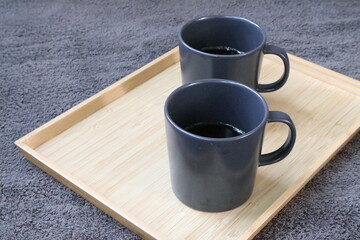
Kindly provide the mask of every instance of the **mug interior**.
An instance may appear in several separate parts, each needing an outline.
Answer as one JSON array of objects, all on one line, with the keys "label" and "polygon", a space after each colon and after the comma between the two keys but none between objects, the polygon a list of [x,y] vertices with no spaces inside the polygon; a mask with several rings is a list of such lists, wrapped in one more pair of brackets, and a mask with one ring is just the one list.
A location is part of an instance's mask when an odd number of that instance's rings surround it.
[{"label": "mug interior", "polygon": [[188,46],[197,50],[200,50],[205,47],[214,47],[218,46],[234,48],[245,53],[256,49],[262,46],[265,42],[265,35],[262,29],[254,23],[248,20],[239,17],[223,16],[216,16],[214,17],[204,17],[190,22],[183,26],[180,33],[180,39]]},{"label": "mug interior", "polygon": [[165,105],[165,112],[169,120],[179,127],[183,130],[192,125],[200,123],[217,123],[219,122],[229,124],[245,132],[244,136],[266,121],[268,109],[266,102],[258,93],[242,84],[236,82],[225,80],[202,80],[196,82],[184,85],[175,90],[168,98]]}]

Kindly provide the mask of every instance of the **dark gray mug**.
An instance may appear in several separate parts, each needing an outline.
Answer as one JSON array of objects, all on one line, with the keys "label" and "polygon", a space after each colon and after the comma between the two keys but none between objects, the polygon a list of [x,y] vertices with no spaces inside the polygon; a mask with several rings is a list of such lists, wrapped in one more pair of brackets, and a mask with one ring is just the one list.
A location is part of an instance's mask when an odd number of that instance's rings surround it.
[{"label": "dark gray mug", "polygon": [[[186,205],[194,209],[211,212],[225,211],[238,207],[248,199],[252,192],[258,166],[262,166],[278,162],[287,156],[293,148],[296,137],[296,131],[293,122],[286,113],[275,111],[269,111],[266,101],[254,90],[242,84],[233,81],[215,79],[211,80],[203,80],[181,86],[171,93],[166,101],[164,110],[172,189],[178,199]],[[282,122],[289,126],[290,130],[286,142],[276,151],[266,154],[261,154],[262,145],[265,126],[267,122]]]},{"label": "dark gray mug", "polygon": [[[179,44],[181,68],[183,83],[187,83],[201,79],[216,78],[233,80],[244,84],[260,92],[269,92],[274,91],[282,87],[288,79],[289,71],[289,59],[284,49],[278,47],[266,44],[266,37],[264,31],[256,24],[246,19],[234,16],[208,16],[192,20],[184,25],[179,34]],[[274,54],[280,57],[284,64],[284,73],[280,79],[270,84],[259,84],[258,82],[262,60],[264,54]],[[242,54],[228,55],[222,55],[234,53],[234,51],[225,51],[226,49],[239,50]]]}]

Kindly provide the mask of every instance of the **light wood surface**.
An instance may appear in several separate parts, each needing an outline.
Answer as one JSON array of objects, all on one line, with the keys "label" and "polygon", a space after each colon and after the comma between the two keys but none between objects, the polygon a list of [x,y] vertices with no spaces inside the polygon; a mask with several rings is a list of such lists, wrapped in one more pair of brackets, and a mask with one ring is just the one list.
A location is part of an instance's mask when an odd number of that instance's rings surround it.
[{"label": "light wood surface", "polygon": [[[286,112],[291,116],[297,128],[297,142],[291,154],[284,160],[275,164],[259,168],[253,195],[245,204],[234,210],[221,213],[205,213],[190,209],[179,202],[171,191],[164,125],[163,104],[169,93],[181,84],[178,49],[176,48],[168,53],[132,74],[15,142],[21,152],[31,161],[107,213],[143,237],[151,239],[249,239],[256,235],[266,224],[326,163],[360,128],[360,82],[291,55],[290,57],[291,67],[290,77],[286,85],[276,92],[263,94],[269,105],[270,110],[278,110]],[[280,124],[267,124],[264,142],[264,152],[272,151],[280,146],[287,134],[287,128]],[[261,82],[271,82],[281,75],[283,65],[276,58],[266,55],[263,63]]]}]

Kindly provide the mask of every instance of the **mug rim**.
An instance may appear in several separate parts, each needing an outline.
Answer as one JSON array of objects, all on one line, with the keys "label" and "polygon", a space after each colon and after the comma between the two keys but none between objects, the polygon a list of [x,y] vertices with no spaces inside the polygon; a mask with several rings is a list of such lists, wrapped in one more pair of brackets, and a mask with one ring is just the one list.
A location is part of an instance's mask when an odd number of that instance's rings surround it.
[{"label": "mug rim", "polygon": [[[245,85],[231,80],[221,79],[201,79],[190,83],[184,84],[177,88],[172,92],[168,96],[165,102],[164,108],[165,116],[169,123],[182,133],[194,138],[205,141],[214,141],[219,142],[232,141],[245,138],[249,136],[258,131],[261,126],[265,125],[267,121],[268,117],[269,111],[268,105],[264,98],[257,92],[251,88]],[[210,83],[225,84],[230,84],[236,86],[234,87],[239,87],[251,92],[259,98],[265,110],[265,113],[263,118],[259,124],[256,127],[242,135],[232,137],[220,138],[207,137],[194,134],[187,131],[182,128],[175,123],[172,119],[169,114],[168,107],[170,101],[178,92],[182,91],[187,88],[190,88],[195,85],[208,84]]]},{"label": "mug rim", "polygon": [[[204,16],[198,17],[191,20],[184,24],[181,28],[178,34],[178,39],[179,39],[181,44],[182,44],[189,49],[201,55],[209,56],[210,57],[229,58],[233,58],[245,56],[250,55],[253,53],[258,51],[265,45],[266,41],[266,35],[264,30],[257,24],[253,22],[248,19],[242,17],[230,15],[206,15]],[[249,23],[259,29],[263,36],[263,40],[259,46],[255,48],[240,55],[226,55],[207,53],[196,49],[187,44],[184,40],[182,36],[183,30],[191,24],[202,20],[213,19],[218,19],[234,19],[243,21]]]}]

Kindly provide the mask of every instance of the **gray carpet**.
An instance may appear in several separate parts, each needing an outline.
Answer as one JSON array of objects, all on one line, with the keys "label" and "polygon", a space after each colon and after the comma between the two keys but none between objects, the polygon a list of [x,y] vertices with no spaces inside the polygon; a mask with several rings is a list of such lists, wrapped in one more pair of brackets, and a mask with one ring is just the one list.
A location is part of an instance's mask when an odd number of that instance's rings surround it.
[{"label": "gray carpet", "polygon": [[[211,1],[207,0],[199,1],[86,1],[7,1],[0,1],[0,239],[140,239],[136,235],[33,165],[16,151],[13,141],[22,136],[138,68],[176,46],[179,27],[186,21],[197,16],[211,14],[233,14],[251,19],[264,28],[268,36],[268,42],[282,46],[291,53],[356,79],[360,79],[360,1]],[[296,196],[259,234],[255,239],[360,239],[360,151],[360,135],[358,134],[324,169],[299,192]]]}]

